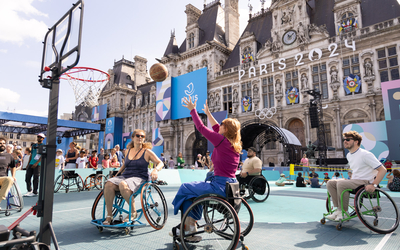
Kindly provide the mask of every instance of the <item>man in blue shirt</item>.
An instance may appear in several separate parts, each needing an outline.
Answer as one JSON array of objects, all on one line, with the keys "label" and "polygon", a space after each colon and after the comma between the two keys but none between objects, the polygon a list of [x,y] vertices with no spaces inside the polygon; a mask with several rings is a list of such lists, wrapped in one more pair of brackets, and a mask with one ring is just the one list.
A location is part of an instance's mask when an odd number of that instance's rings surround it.
[{"label": "man in blue shirt", "polygon": [[124,156],[122,152],[120,150],[120,146],[117,144],[115,147],[117,157],[121,167],[123,166],[124,162]]},{"label": "man in blue shirt", "polygon": [[[40,172],[41,156],[38,152],[39,146],[43,145],[43,141],[45,138],[45,134],[41,133],[37,135],[37,140],[38,142],[32,145],[31,150],[31,155],[29,159],[29,164],[27,167],[26,172],[26,176],[25,180],[27,187],[28,192],[23,196],[36,196],[38,193],[38,188]],[[33,189],[32,191],[31,181],[33,175]]]}]

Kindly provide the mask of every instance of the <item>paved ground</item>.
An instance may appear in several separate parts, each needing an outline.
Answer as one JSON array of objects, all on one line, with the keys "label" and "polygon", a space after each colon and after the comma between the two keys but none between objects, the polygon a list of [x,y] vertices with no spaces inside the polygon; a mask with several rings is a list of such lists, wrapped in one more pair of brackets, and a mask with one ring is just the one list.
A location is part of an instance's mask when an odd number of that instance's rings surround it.
[{"label": "paved ground", "polygon": [[[336,224],[328,221],[324,226],[319,222],[325,209],[326,189],[297,188],[292,186],[284,187],[272,187],[270,196],[266,202],[260,203],[249,202],[255,217],[255,225],[250,234],[245,238],[245,242],[249,249],[373,249],[400,249],[400,229],[389,235],[381,235],[373,232],[366,228],[358,219],[354,219],[344,225],[342,231],[336,230]],[[172,239],[168,234],[171,228],[179,223],[180,215],[174,216],[171,203],[178,187],[168,186],[161,186],[168,203],[169,213],[168,221],[164,229],[157,231],[149,226],[133,229],[129,235],[124,235],[122,230],[109,231],[105,229],[101,234],[96,227],[90,224],[90,211],[94,200],[99,191],[91,191],[63,193],[56,193],[54,199],[54,208],[53,225],[61,249],[159,249],[172,249]],[[28,230],[37,230],[39,225],[39,218],[31,215],[22,222],[21,226]],[[23,213],[15,213],[8,217],[0,213],[0,224],[8,226]],[[25,211],[36,202],[36,197],[25,197]],[[399,207],[400,201],[400,194],[390,193]]]}]

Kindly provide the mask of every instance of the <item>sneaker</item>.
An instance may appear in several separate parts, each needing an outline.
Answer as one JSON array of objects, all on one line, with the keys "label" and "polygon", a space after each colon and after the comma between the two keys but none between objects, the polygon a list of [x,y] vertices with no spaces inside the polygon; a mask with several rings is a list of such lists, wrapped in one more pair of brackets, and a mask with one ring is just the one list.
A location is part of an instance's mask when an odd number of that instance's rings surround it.
[{"label": "sneaker", "polygon": [[337,216],[340,215],[340,217],[342,213],[340,209],[339,211],[338,208],[335,212],[325,217],[327,219],[332,220],[336,220]]},{"label": "sneaker", "polygon": [[28,197],[32,197],[38,195],[33,193],[33,192],[31,192],[26,194],[23,196]]},{"label": "sneaker", "polygon": [[28,192],[22,196],[32,196],[33,192],[31,191]]},{"label": "sneaker", "polygon": [[[185,241],[195,243],[199,242],[203,239],[202,238],[201,236],[189,236],[185,238]],[[172,237],[179,237],[180,235],[180,230],[178,226],[171,229],[173,230],[169,232],[169,235]],[[191,232],[189,231],[185,231],[185,234],[189,234],[192,233],[197,232],[197,228],[194,229],[196,230]]]},{"label": "sneaker", "polygon": [[334,219],[337,221],[344,220],[342,219],[347,218],[347,216],[345,212],[343,216],[341,212],[338,216],[337,214],[337,217]]}]

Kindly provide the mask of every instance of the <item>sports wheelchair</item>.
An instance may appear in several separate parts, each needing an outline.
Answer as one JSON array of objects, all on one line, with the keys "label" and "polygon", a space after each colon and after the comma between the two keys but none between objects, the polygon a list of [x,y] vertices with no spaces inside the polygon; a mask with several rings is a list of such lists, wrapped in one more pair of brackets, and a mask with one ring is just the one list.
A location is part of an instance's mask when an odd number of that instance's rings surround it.
[{"label": "sports wheelchair", "polygon": [[71,171],[62,171],[62,174],[57,177],[54,184],[54,193],[58,192],[59,190],[63,190],[67,193],[69,192],[71,187],[75,186],[76,187],[76,191],[80,192],[84,187],[84,183],[82,177],[73,170],[69,170]]},{"label": "sports wheelchair", "polygon": [[107,177],[102,174],[104,172],[100,171],[96,171],[96,174],[91,174],[85,178],[83,189],[83,190],[87,190],[89,191],[93,188],[95,188],[99,190],[102,190],[107,179]]},{"label": "sports wheelchair", "polygon": [[11,211],[14,211],[21,212],[24,206],[23,198],[21,194],[21,192],[18,185],[16,181],[14,181],[14,182],[6,197],[6,207],[5,209],[1,209],[0,212],[5,214],[5,216],[9,216],[11,213]]},{"label": "sports wheelchair", "polygon": [[[192,204],[183,215],[181,219],[182,223],[173,229],[174,234],[173,239],[173,246],[174,250],[179,250],[178,242],[180,242],[184,249],[192,249],[196,248],[207,249],[211,246],[215,247],[218,246],[218,249],[235,249],[240,241],[243,249],[248,249],[243,242],[245,236],[249,234],[254,224],[254,218],[252,210],[246,201],[239,194],[239,183],[226,183],[226,197],[215,194],[208,194],[202,195],[194,199]],[[184,222],[189,216],[201,218],[197,220],[197,231],[191,233],[184,230]],[[193,236],[201,236],[201,241],[190,241],[186,239]],[[180,231],[179,236],[176,232],[177,227]]]},{"label": "sports wheelchair", "polygon": [[247,200],[251,199],[256,202],[259,203],[263,202],[269,197],[270,191],[270,187],[268,182],[265,177],[261,174],[260,175],[254,176],[249,182],[244,184],[240,187],[241,191],[241,193],[243,196],[245,200]]},{"label": "sports wheelchair", "polygon": [[[91,224],[95,225],[101,233],[104,228],[114,229],[123,228],[126,234],[129,234],[131,229],[138,226],[144,226],[145,224],[140,221],[143,215],[151,226],[157,230],[163,229],[168,217],[168,209],[166,200],[160,188],[153,183],[145,182],[136,192],[131,195],[129,203],[125,201],[120,192],[116,192],[113,205],[112,214],[113,216],[111,225],[104,225],[103,223],[106,218],[106,205],[104,199],[104,190],[100,191],[93,204],[91,213],[92,219]],[[136,219],[131,219],[131,206],[130,206],[132,199],[138,196],[140,194],[141,209],[136,209],[137,215]],[[123,217],[129,215],[129,222],[123,222]]]},{"label": "sports wheelchair", "polygon": [[[343,222],[347,221],[356,217],[358,217],[366,227],[375,232],[382,234],[387,234],[396,230],[399,224],[399,213],[398,208],[393,200],[386,192],[379,188],[375,188],[375,191],[371,193],[366,191],[364,186],[360,186],[355,189],[346,189],[341,194],[341,200],[342,200],[345,192],[350,192],[354,197],[350,196],[350,199],[354,199],[354,205],[353,207],[349,201],[349,208],[347,212],[343,209],[343,204],[341,201],[342,220],[340,220],[336,226],[337,230],[341,230]],[[324,214],[324,217],[321,219],[320,223],[325,225],[326,221],[325,217],[335,211],[332,206],[329,191],[327,196],[326,206],[328,213]]]}]

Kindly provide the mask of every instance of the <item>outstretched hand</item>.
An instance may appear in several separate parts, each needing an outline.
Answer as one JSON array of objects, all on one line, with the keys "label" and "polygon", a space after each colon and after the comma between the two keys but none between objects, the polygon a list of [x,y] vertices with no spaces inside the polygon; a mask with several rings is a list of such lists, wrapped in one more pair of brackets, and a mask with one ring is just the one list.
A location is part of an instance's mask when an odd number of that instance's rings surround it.
[{"label": "outstretched hand", "polygon": [[208,105],[208,101],[206,99],[206,102],[205,102],[203,110],[206,115],[208,115],[210,113]]},{"label": "outstretched hand", "polygon": [[193,103],[190,96],[189,95],[189,99],[186,98],[188,97],[184,97],[183,103],[185,104],[181,106],[185,107],[189,109],[189,111],[191,111],[196,108],[197,100]]}]

